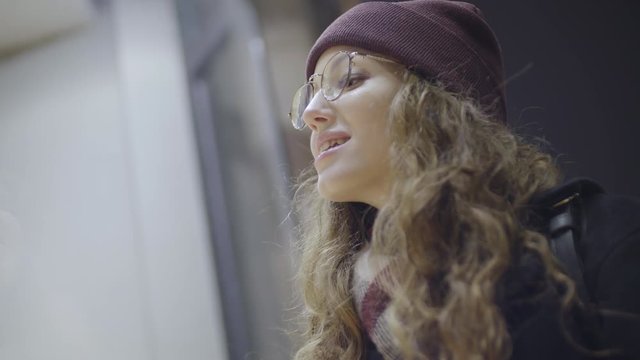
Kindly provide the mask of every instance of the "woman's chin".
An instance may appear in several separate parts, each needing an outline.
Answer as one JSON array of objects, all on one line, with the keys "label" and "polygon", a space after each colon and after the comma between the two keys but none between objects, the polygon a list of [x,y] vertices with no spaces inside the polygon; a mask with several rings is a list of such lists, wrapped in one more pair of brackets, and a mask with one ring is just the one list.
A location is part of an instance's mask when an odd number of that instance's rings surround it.
[{"label": "woman's chin", "polygon": [[352,196],[354,195],[352,191],[347,191],[341,186],[340,182],[332,181],[330,179],[326,179],[320,176],[318,180],[317,186],[318,192],[320,196],[329,201],[336,202],[342,202],[355,201]]}]

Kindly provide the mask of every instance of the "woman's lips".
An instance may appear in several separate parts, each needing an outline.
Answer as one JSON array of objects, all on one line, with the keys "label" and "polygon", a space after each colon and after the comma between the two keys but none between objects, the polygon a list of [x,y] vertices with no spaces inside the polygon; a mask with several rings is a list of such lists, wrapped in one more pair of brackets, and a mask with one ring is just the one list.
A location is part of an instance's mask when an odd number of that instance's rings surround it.
[{"label": "woman's lips", "polygon": [[327,151],[327,149],[331,149],[333,144],[334,145],[337,143],[342,144],[350,139],[350,135],[343,131],[322,131],[318,136],[315,143],[315,152],[318,156]]}]

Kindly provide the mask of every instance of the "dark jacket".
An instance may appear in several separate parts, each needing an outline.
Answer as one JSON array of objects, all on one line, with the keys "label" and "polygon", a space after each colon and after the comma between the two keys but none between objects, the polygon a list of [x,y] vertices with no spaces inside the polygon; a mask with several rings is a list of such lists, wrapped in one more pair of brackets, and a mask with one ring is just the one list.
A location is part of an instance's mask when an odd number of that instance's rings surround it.
[{"label": "dark jacket", "polygon": [[[522,254],[505,276],[497,291],[497,302],[505,318],[513,342],[512,360],[554,359],[571,360],[595,359],[640,360],[640,200],[628,197],[606,194],[594,183],[584,179],[577,179],[564,184],[534,198],[532,208],[539,216],[537,225],[541,231],[545,231],[546,216],[544,209],[570,194],[580,193],[581,222],[582,226],[576,248],[580,260],[587,294],[586,306],[566,313],[565,322],[561,324],[562,313],[558,294],[563,291],[545,283],[544,271],[538,258],[531,254]],[[370,340],[367,345],[367,360],[381,359]],[[583,351],[580,347],[590,350],[607,350],[610,352],[599,357],[595,352]]]},{"label": "dark jacket", "polygon": [[[586,306],[569,314],[564,326],[571,334],[571,339],[586,348],[610,351],[600,358],[594,353],[580,351],[567,340],[559,321],[561,315],[555,294],[544,294],[548,297],[529,309],[530,313],[525,316],[513,311],[513,302],[507,302],[502,308],[508,323],[512,322],[513,360],[538,359],[640,359],[640,200],[630,197],[607,194],[587,179],[576,179],[555,188],[534,200],[547,206],[563,198],[577,193],[581,215],[581,227],[576,242],[576,250],[582,266],[581,272],[586,288],[586,299],[582,299]],[[515,312],[516,319],[511,318]]]}]

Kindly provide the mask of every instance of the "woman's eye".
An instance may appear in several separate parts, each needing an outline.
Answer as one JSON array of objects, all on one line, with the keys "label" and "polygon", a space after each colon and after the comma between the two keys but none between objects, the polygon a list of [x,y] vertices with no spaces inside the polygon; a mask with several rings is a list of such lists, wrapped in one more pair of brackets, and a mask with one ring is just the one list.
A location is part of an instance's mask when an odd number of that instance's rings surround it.
[{"label": "woman's eye", "polygon": [[346,89],[350,89],[355,87],[361,84],[365,79],[365,77],[361,75],[357,74],[351,74],[346,84],[344,84]]}]

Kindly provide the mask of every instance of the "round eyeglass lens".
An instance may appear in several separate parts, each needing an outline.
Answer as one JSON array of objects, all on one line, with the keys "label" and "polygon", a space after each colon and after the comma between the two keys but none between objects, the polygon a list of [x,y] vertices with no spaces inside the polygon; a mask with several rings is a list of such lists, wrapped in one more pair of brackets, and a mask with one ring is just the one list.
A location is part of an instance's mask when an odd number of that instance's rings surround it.
[{"label": "round eyeglass lens", "polygon": [[350,58],[348,53],[343,52],[339,52],[332,57],[325,66],[322,77],[322,90],[326,99],[329,101],[333,101],[339,97],[347,84],[349,80],[351,70],[350,65]]},{"label": "round eyeglass lens", "polygon": [[301,86],[296,92],[294,96],[290,113],[290,117],[294,128],[300,130],[306,125],[302,117],[304,112],[310,101],[313,96],[313,86],[308,83]]}]

